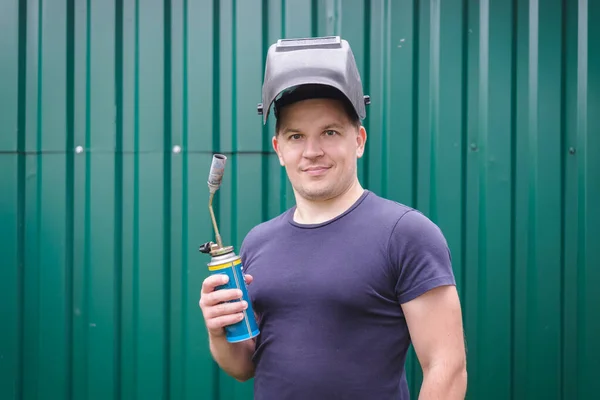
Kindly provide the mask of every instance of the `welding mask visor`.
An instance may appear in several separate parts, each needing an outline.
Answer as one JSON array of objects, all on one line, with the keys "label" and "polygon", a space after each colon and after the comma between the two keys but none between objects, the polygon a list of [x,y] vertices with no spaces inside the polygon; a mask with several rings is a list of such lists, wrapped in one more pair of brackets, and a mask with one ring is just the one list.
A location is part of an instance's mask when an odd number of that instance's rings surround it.
[{"label": "welding mask visor", "polygon": [[262,94],[262,103],[258,103],[258,114],[263,115],[263,124],[266,124],[271,108],[310,98],[337,98],[350,104],[357,116],[362,120],[366,117],[366,105],[370,104],[370,97],[364,95],[360,75],[351,49],[347,41],[337,36],[326,37],[295,39],[280,39],[274,44],[270,46],[267,56]]}]

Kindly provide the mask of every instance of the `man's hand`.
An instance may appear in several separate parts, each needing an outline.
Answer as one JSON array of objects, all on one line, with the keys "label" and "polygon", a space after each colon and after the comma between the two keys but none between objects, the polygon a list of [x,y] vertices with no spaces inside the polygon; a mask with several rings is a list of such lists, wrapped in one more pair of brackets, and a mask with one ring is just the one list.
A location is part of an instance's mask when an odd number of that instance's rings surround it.
[{"label": "man's hand", "polygon": [[419,396],[419,400],[440,399],[465,399],[467,383],[466,362],[466,356],[460,304],[458,295],[455,286],[443,286],[431,290],[411,301],[402,305],[415,351],[423,371],[423,382]]},{"label": "man's hand", "polygon": [[[247,307],[246,301],[228,302],[232,300],[238,300],[242,298],[242,292],[236,289],[226,289],[214,290],[217,286],[225,284],[228,278],[225,274],[216,274],[205,279],[202,286],[199,304],[202,311],[209,336],[210,350],[214,359],[225,372],[239,381],[246,381],[254,375],[254,367],[251,358],[255,348],[255,340],[252,339],[236,343],[229,343],[225,336],[225,327],[243,320],[243,312]],[[245,275],[245,280],[248,285],[254,278],[250,275]]]},{"label": "man's hand", "polygon": [[[207,277],[203,282],[199,304],[202,311],[209,334],[213,337],[220,337],[225,335],[224,327],[230,325],[234,324],[242,320],[244,316],[243,312],[248,306],[245,301],[228,302],[232,300],[238,300],[242,298],[242,292],[237,289],[223,289],[215,291],[215,287],[222,285],[228,282],[228,276],[224,274],[217,274]],[[245,280],[248,285],[252,281],[252,276],[245,274]]]}]

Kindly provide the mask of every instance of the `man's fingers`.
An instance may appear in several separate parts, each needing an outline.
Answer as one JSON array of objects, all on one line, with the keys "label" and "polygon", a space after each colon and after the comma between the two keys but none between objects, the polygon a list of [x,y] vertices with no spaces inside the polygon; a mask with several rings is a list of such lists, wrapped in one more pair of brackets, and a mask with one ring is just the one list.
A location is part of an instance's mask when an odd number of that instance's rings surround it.
[{"label": "man's fingers", "polygon": [[229,277],[224,274],[216,274],[206,278],[203,282],[201,292],[202,294],[207,293],[213,292],[217,286],[224,285],[229,281]]},{"label": "man's fingers", "polygon": [[[225,284],[229,281],[229,277],[225,274],[218,274],[207,277],[205,280],[204,279],[201,290],[201,295],[207,293],[214,292],[216,287]],[[246,284],[250,284],[253,280],[253,276],[245,273],[244,277]]]},{"label": "man's fingers", "polygon": [[219,332],[225,327],[236,323],[242,320],[244,316],[242,312],[239,313],[231,314],[218,317],[206,320],[206,327],[211,331],[215,331]]},{"label": "man's fingers", "polygon": [[[222,334],[224,327],[230,325],[237,323],[243,319],[243,311],[247,309],[248,305],[246,301],[240,301],[242,297],[242,291],[238,289],[224,289],[214,290],[219,286],[226,284],[229,280],[228,276],[224,274],[217,274],[208,277],[203,281],[200,297],[199,305],[201,309],[208,329],[215,334]],[[244,277],[246,284],[250,284],[254,280],[251,275],[245,274]]]},{"label": "man's fingers", "polygon": [[234,300],[238,300],[242,298],[242,291],[238,289],[223,289],[208,293],[204,293],[201,295],[200,304],[201,307],[205,306],[210,307],[214,306],[220,303],[229,301]]},{"label": "man's fingers", "polygon": [[245,301],[236,301],[234,302],[229,302],[221,303],[211,307],[208,307],[203,310],[205,319],[212,319],[227,315],[230,315],[244,311],[248,306]]}]

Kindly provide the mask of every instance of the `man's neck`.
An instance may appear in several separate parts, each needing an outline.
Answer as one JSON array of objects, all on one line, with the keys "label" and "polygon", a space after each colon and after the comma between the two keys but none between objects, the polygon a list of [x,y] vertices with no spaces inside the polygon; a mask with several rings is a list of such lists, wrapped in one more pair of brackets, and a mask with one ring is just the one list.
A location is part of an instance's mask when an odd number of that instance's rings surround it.
[{"label": "man's neck", "polygon": [[316,224],[325,222],[334,218],[343,213],[355,203],[365,191],[357,180],[348,189],[341,194],[331,199],[322,201],[313,201],[304,199],[296,195],[296,201],[297,205],[293,217],[295,222],[303,224]]}]

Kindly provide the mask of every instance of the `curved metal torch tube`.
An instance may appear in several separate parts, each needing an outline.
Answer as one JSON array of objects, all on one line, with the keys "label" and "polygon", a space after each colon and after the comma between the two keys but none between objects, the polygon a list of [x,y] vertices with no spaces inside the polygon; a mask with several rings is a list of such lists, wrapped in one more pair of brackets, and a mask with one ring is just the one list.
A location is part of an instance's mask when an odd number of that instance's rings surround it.
[{"label": "curved metal torch tube", "polygon": [[211,218],[215,232],[216,239],[218,247],[221,248],[223,247],[222,241],[217,224],[215,216],[212,205],[213,200],[214,196],[214,192],[213,191],[210,195],[209,202],[209,210],[211,217]]},{"label": "curved metal torch tube", "polygon": [[227,158],[225,155],[219,154],[215,154],[213,157],[210,169],[207,183],[208,183],[210,193],[209,204],[209,209],[213,225],[215,232],[217,244],[219,248],[223,248],[222,240],[218,228],[212,205],[213,200],[215,192],[218,190],[221,184],[224,173],[224,170]]}]

